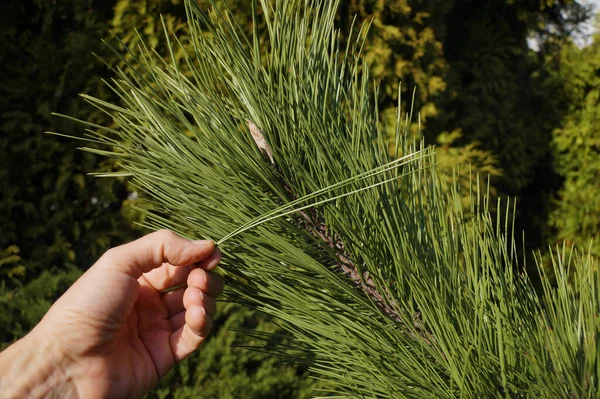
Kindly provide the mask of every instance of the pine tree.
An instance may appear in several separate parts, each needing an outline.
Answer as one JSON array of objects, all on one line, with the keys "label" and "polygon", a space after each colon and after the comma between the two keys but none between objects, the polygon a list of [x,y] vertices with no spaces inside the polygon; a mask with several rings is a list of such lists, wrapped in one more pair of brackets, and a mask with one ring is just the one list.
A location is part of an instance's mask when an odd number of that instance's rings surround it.
[{"label": "pine tree", "polygon": [[[397,113],[392,157],[387,133],[379,121],[368,67],[359,56],[360,38],[339,47],[339,33],[334,29],[337,1],[261,1],[262,15],[268,31],[267,40],[260,40],[257,31],[248,37],[226,10],[203,12],[193,0],[186,3],[192,50],[184,52],[183,61],[192,75],[181,74],[178,62],[164,62],[141,43],[122,59],[126,66],[109,85],[123,102],[117,105],[84,95],[88,101],[114,117],[114,129],[92,125],[90,140],[107,145],[107,150],[88,150],[118,158],[124,172],[150,198],[139,206],[146,210],[148,227],[172,229],[187,237],[216,239],[224,255],[222,267],[229,284],[227,298],[275,316],[292,337],[281,348],[271,336],[258,334],[271,352],[285,349],[288,360],[309,363],[314,375],[327,381],[323,395],[336,392],[339,397],[445,398],[462,397],[597,397],[600,386],[598,333],[600,328],[597,294],[600,284],[597,258],[564,248],[553,255],[556,287],[543,278],[539,295],[519,263],[511,223],[513,203],[508,200],[492,221],[489,199],[475,178],[469,190],[470,205],[465,212],[460,184],[449,184],[436,173],[436,153],[410,137],[410,117]],[[178,38],[167,35],[167,46],[173,53],[182,46]]]}]

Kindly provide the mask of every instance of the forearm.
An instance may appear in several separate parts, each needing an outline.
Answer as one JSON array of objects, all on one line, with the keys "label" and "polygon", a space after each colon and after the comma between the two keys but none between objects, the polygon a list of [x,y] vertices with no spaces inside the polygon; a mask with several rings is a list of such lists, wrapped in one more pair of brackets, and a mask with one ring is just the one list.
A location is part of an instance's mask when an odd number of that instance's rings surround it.
[{"label": "forearm", "polygon": [[73,382],[66,370],[66,360],[62,359],[45,337],[41,337],[35,330],[0,353],[0,398],[4,399],[21,398],[69,398],[78,396]]}]

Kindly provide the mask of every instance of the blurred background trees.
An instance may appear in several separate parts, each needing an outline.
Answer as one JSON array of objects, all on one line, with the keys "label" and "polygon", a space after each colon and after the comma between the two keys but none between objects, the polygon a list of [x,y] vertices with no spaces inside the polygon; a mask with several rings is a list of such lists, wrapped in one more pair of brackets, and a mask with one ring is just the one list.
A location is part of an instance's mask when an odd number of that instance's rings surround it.
[{"label": "blurred background trees", "polygon": [[[343,35],[348,33],[354,15],[358,23],[373,22],[363,52],[380,87],[378,100],[383,124],[395,116],[400,81],[403,108],[409,109],[415,87],[415,115],[419,112],[422,131],[429,143],[439,145],[441,163],[447,167],[461,162],[464,182],[470,170],[489,176],[498,195],[518,198],[517,229],[525,228],[529,248],[541,248],[564,241],[586,247],[600,229],[600,102],[600,35],[585,47],[573,40],[593,14],[582,2],[565,0],[485,1],[469,0],[342,0],[337,20]],[[112,77],[111,71],[91,54],[100,55],[110,67],[123,63],[101,43],[100,38],[111,40],[110,30],[129,46],[137,45],[140,38],[164,55],[161,13],[169,31],[186,38],[185,14],[181,0],[6,0],[0,19],[0,151],[0,342],[4,346],[23,335],[38,321],[53,301],[106,249],[144,233],[133,223],[140,217],[128,206],[138,195],[124,180],[91,178],[88,173],[119,169],[114,162],[77,150],[77,142],[43,134],[47,131],[82,134],[81,126],[49,114],[54,111],[109,126],[110,121],[76,97],[83,92],[106,98],[110,95],[100,80]],[[234,347],[254,343],[249,335],[237,330],[277,330],[276,325],[262,316],[236,306],[223,305],[213,337],[201,351],[186,361],[159,385],[151,397],[307,397],[316,383],[305,378],[306,368],[280,365],[278,358]],[[251,29],[251,8],[245,0],[227,2],[241,24]],[[591,247],[594,254],[600,256],[600,244],[597,239]],[[209,0],[197,0],[208,8]]]},{"label": "blurred background trees", "polygon": [[553,130],[551,144],[554,170],[563,180],[556,196],[551,197],[551,205],[548,223],[548,236],[554,242],[566,241],[570,244],[587,246],[591,237],[596,237],[590,248],[594,256],[600,256],[600,197],[600,106],[600,35],[596,34],[591,44],[583,49],[571,43],[566,44],[561,50],[559,59],[560,65],[559,74],[565,96],[568,100],[564,106],[564,114],[562,120]]}]

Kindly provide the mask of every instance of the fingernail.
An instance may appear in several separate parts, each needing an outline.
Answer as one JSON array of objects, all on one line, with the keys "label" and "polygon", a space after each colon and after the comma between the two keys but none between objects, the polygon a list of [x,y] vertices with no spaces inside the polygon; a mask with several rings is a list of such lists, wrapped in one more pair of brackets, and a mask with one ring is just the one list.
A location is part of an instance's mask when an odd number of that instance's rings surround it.
[{"label": "fingernail", "polygon": [[207,246],[212,245],[214,246],[214,241],[212,240],[195,240],[191,242],[197,245],[203,245]]}]

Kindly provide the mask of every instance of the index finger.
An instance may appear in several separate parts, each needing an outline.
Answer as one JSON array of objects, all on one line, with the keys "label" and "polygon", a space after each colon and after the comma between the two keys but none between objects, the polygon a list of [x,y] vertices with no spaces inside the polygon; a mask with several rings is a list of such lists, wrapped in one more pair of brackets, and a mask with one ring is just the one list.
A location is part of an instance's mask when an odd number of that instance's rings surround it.
[{"label": "index finger", "polygon": [[213,241],[204,241],[194,242],[183,238],[168,230],[160,230],[129,243],[111,249],[104,254],[103,260],[108,263],[107,267],[113,267],[137,279],[146,273],[167,263],[176,266],[183,266],[199,262],[209,257],[215,250],[215,245]]}]

